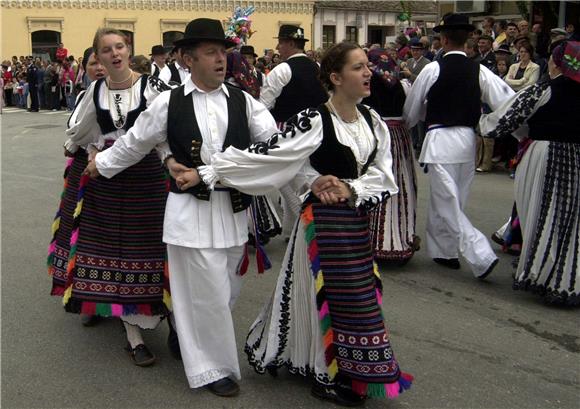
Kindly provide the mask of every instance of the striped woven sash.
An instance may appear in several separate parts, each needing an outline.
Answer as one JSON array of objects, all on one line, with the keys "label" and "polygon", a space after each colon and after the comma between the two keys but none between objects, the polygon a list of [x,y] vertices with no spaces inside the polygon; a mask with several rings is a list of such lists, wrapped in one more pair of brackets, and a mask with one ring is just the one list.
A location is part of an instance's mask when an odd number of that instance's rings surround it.
[{"label": "striped woven sash", "polygon": [[305,229],[312,272],[316,283],[317,303],[329,375],[333,380],[338,373],[351,380],[353,390],[361,395],[380,397],[394,397],[411,385],[412,376],[401,373],[390,344],[381,309],[381,280],[373,260],[368,228],[369,218],[366,212],[351,208],[344,204],[326,206],[319,203],[311,203],[304,206],[301,216]]}]

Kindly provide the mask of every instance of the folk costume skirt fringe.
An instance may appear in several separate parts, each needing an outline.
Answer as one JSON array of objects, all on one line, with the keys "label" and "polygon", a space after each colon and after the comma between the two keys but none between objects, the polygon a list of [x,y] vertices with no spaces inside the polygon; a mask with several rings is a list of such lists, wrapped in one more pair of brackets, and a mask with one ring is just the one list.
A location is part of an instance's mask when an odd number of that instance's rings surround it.
[{"label": "folk costume skirt fringe", "polygon": [[380,203],[370,214],[370,228],[373,252],[376,260],[391,262],[404,262],[410,259],[418,247],[418,239],[415,234],[416,226],[417,186],[414,156],[411,138],[409,131],[402,120],[385,120],[391,136],[391,151],[393,159],[393,171],[396,183],[399,188],[398,194]]},{"label": "folk costume skirt fringe", "polygon": [[67,168],[64,191],[58,213],[53,224],[53,240],[49,247],[49,272],[53,277],[52,295],[62,295],[66,311],[90,315],[117,316],[131,324],[150,329],[155,327],[171,307],[165,245],[162,241],[163,220],[167,191],[165,174],[156,153],[151,153],[140,162],[110,179],[100,178],[93,180],[81,175],[86,165],[86,155],[78,155]]},{"label": "folk costume skirt fringe", "polygon": [[536,141],[529,148],[517,170],[515,184],[516,205],[520,220],[523,238],[523,246],[514,282],[514,289],[529,290],[536,292],[545,297],[545,301],[569,305],[580,305],[579,285],[580,273],[580,144],[540,141]]},{"label": "folk costume skirt fringe", "polygon": [[353,391],[360,395],[393,398],[411,385],[412,377],[401,372],[392,352],[381,308],[381,281],[373,262],[368,229],[368,215],[344,205],[328,206],[314,203],[305,205],[294,227],[273,296],[267,303],[250,329],[245,348],[250,363],[259,374],[285,365],[291,373],[314,377],[318,383],[333,384],[337,376],[350,380]]}]

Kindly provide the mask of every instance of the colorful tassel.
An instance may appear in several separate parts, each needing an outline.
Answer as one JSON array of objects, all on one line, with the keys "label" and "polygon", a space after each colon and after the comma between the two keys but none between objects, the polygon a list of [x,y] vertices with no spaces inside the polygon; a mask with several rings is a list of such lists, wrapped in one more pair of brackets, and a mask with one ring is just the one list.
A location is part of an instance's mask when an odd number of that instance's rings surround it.
[{"label": "colorful tassel", "polygon": [[243,276],[247,271],[249,266],[248,243],[247,245],[247,242],[244,246],[243,256],[238,265],[237,270],[237,275]]},{"label": "colorful tassel", "polygon": [[258,273],[261,274],[266,270],[270,269],[272,265],[267,255],[263,246],[260,241],[260,232],[257,223],[257,216],[255,206],[251,206],[252,215],[251,216],[253,233],[254,235],[256,254],[256,261]]}]

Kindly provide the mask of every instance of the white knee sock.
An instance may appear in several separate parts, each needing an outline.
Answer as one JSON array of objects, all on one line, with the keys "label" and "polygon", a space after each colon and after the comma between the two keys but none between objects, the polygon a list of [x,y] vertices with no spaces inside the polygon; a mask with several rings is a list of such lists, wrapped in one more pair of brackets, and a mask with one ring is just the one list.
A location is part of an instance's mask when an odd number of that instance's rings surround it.
[{"label": "white knee sock", "polygon": [[137,346],[141,344],[144,344],[144,342],[141,335],[141,331],[139,327],[137,326],[131,325],[125,322],[123,322],[124,327],[126,331],[127,339],[131,347],[131,348],[135,348]]}]

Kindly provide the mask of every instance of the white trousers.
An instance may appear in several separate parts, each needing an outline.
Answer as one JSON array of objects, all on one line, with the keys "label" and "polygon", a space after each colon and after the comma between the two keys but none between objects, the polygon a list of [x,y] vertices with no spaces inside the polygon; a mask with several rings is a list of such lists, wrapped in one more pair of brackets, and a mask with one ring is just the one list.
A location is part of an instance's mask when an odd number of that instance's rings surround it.
[{"label": "white trousers", "polygon": [[213,248],[199,249],[178,246],[167,244],[173,313],[186,375],[190,388],[197,388],[229,376],[241,379],[233,321],[231,311],[241,289],[241,277],[236,274],[237,267],[243,254],[243,246],[218,249]]},{"label": "white trousers", "polygon": [[471,184],[474,174],[474,163],[446,164],[433,164],[429,163],[430,185],[430,201],[427,220],[426,245],[429,258],[457,258],[459,253],[465,260],[476,277],[482,275],[497,258],[485,236],[473,226],[463,211],[468,197]]}]

